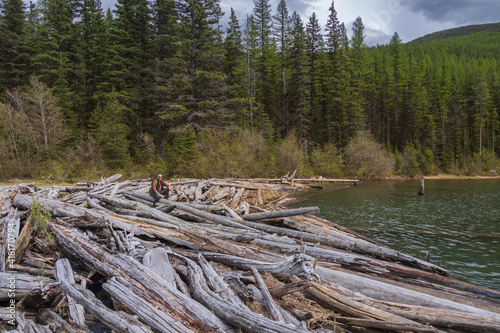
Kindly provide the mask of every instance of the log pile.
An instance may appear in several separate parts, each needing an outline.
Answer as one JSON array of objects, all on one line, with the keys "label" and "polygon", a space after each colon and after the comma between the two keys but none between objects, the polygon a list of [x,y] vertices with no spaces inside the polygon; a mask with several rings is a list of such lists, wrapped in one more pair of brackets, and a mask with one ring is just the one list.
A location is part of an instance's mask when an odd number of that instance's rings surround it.
[{"label": "log pile", "polygon": [[153,209],[148,180],[120,181],[118,175],[100,181],[75,186],[38,188],[30,183],[0,189],[0,327],[7,332],[315,332],[500,332],[500,292],[456,280],[443,268],[383,246],[332,222],[314,216],[318,208],[283,209],[278,204],[298,188],[290,183],[275,184],[228,180],[188,180],[172,182],[174,192],[168,200],[162,199]]}]

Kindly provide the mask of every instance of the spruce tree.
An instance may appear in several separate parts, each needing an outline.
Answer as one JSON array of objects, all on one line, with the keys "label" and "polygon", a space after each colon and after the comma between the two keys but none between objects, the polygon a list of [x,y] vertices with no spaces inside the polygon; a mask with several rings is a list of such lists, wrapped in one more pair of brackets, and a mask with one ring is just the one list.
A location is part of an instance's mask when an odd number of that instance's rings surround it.
[{"label": "spruce tree", "polygon": [[289,116],[286,124],[288,133],[293,130],[300,140],[306,139],[310,132],[310,104],[308,101],[310,95],[309,90],[310,86],[308,82],[307,67],[308,60],[307,56],[306,35],[305,28],[303,22],[298,14],[294,12],[291,18],[291,24],[289,44],[288,48],[289,50],[288,66],[294,69],[291,73],[287,99],[289,100]]},{"label": "spruce tree", "polygon": [[256,28],[256,38],[257,48],[259,52],[258,57],[258,65],[257,69],[258,77],[258,83],[257,96],[258,100],[262,105],[266,114],[273,119],[277,119],[273,106],[272,93],[274,91],[272,81],[272,55],[273,47],[271,38],[272,32],[272,21],[271,8],[269,0],[254,0],[253,21]]},{"label": "spruce tree", "polygon": [[317,88],[318,79],[317,70],[317,62],[323,46],[323,41],[321,33],[321,28],[315,13],[313,13],[306,25],[306,41],[309,64],[308,63],[308,68],[310,80],[309,84],[310,84],[309,92],[310,94],[309,98],[311,117],[311,128],[310,139],[317,143],[317,129],[319,125],[317,102],[316,101],[318,93]]},{"label": "spruce tree", "polygon": [[76,47],[76,29],[75,22],[77,1],[53,0],[43,0],[39,2],[41,16],[37,28],[37,36],[35,43],[36,52],[33,56],[32,61],[34,73],[41,78],[41,80],[53,89],[53,93],[57,97],[66,121],[73,133],[76,133],[78,129],[77,115],[74,108],[74,97],[72,94],[72,86],[76,79],[76,72],[79,61],[77,56]]},{"label": "spruce tree", "polygon": [[179,74],[173,102],[163,109],[162,117],[171,119],[176,126],[190,124],[196,124],[197,128],[220,126],[230,123],[233,115],[228,112],[226,104],[227,88],[223,71],[223,64],[224,56],[219,28],[220,18],[222,14],[218,0],[210,1],[187,0],[179,2],[178,11],[180,19],[180,57],[185,66],[183,73]]},{"label": "spruce tree", "polygon": [[286,86],[285,61],[286,47],[290,26],[290,19],[287,8],[285,0],[280,0],[278,5],[276,14],[273,17],[274,22],[273,26],[274,34],[278,43],[278,49],[280,53],[281,62],[281,73],[280,77],[281,87],[281,133],[282,137],[286,137],[286,127],[285,125],[287,121],[287,107],[285,98],[286,96]]},{"label": "spruce tree", "polygon": [[84,0],[81,5],[78,11],[77,32],[78,30],[77,45],[78,64],[77,75],[78,79],[74,86],[76,99],[75,108],[78,114],[78,120],[79,128],[83,130],[88,130],[91,124],[89,123],[90,117],[93,111],[97,106],[97,101],[99,100],[100,88],[107,78],[104,76],[106,59],[106,43],[107,33],[104,18],[104,14],[100,0]]},{"label": "spruce tree", "polygon": [[365,104],[366,78],[368,74],[367,53],[367,47],[365,43],[364,26],[360,16],[359,15],[352,26],[353,36],[351,42],[351,61],[353,66],[352,81],[352,93],[350,106],[349,110],[351,131],[350,136],[354,136],[359,130],[363,130],[365,126],[365,116],[364,112],[365,108]]},{"label": "spruce tree", "polygon": [[12,89],[23,84],[27,83],[29,70],[29,61],[27,53],[25,14],[25,6],[22,0],[2,0],[0,4],[0,43],[2,50],[0,53],[0,95],[1,97],[6,89]]},{"label": "spruce tree", "polygon": [[391,134],[392,138],[391,142],[394,148],[403,148],[403,144],[400,139],[400,125],[399,118],[403,102],[405,79],[405,55],[402,42],[397,32],[395,32],[389,44],[391,49],[391,54],[392,58],[391,60],[393,97],[392,106],[393,110],[392,119],[393,124]]}]

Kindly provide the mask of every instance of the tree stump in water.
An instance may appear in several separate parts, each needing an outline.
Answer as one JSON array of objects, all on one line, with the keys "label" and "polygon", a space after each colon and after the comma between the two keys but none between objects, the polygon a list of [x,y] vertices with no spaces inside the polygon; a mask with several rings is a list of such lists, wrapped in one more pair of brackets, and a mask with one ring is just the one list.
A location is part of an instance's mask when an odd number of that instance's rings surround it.
[{"label": "tree stump in water", "polygon": [[420,184],[420,188],[418,194],[419,196],[423,196],[424,194],[424,176],[422,176],[421,179]]}]

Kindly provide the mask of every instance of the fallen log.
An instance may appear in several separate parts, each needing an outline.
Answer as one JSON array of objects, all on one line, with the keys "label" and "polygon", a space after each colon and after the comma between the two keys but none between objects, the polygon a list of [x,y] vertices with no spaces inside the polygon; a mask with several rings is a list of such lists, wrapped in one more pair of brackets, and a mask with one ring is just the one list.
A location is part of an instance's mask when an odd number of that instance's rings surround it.
[{"label": "fallen log", "polygon": [[50,309],[44,309],[39,312],[36,318],[40,322],[45,325],[50,325],[52,332],[71,333],[91,333],[90,329],[84,328],[79,328],[74,326],[70,324],[66,321],[54,311]]},{"label": "fallen log", "polygon": [[364,295],[371,298],[383,301],[388,301],[397,300],[402,304],[415,305],[439,309],[460,311],[467,312],[474,314],[499,316],[498,314],[471,306],[426,294],[390,284],[375,280],[336,270],[325,268],[320,265],[316,266],[316,273],[320,276],[322,281],[330,282],[333,285],[337,285],[353,293]]},{"label": "fallen log", "polygon": [[[430,329],[416,322],[394,314],[357,302],[322,286],[316,283],[312,283],[310,288],[306,289],[306,294],[321,302],[326,304],[331,307],[340,311],[356,317],[356,318],[378,320],[410,325],[424,329]],[[430,328],[432,333],[438,331],[434,328]]]},{"label": "fallen log", "polygon": [[35,276],[13,272],[7,272],[5,273],[0,273],[0,301],[7,301],[11,299],[19,300],[25,297],[31,292],[35,290],[43,291],[48,287],[56,281],[50,278]]},{"label": "fallen log", "polygon": [[[243,306],[236,306],[234,302],[227,301],[227,297],[236,298],[236,295],[226,295],[222,297],[218,294],[214,292],[209,288],[205,279],[201,268],[193,261],[187,258],[178,257],[185,261],[187,266],[187,276],[193,296],[197,300],[203,304],[226,322],[237,328],[241,329],[247,332],[278,333],[287,332],[293,333],[306,332],[303,328],[298,328],[291,324],[287,324],[279,321],[274,321],[253,312]],[[225,290],[231,290],[228,286]]]},{"label": "fallen log", "polygon": [[[113,225],[129,232],[132,232],[136,235],[141,235],[153,238],[153,235],[140,228],[135,227],[132,225],[120,221],[104,214],[70,204],[66,204],[55,200],[39,198],[38,202],[48,209],[53,217],[79,217],[87,215],[90,215],[101,218],[105,218],[111,221]],[[33,203],[33,198],[27,195],[23,195],[17,194],[13,201],[14,206],[25,210],[29,210]]]},{"label": "fallen log", "polygon": [[134,317],[124,312],[115,312],[107,307],[90,292],[78,285],[73,285],[65,281],[61,281],[60,286],[61,290],[84,307],[86,311],[93,314],[95,316],[109,327],[118,332],[131,333],[153,333],[153,331]]},{"label": "fallen log", "polygon": [[126,278],[129,285],[134,287],[133,291],[143,293],[150,299],[160,304],[174,317],[183,318],[183,324],[189,328],[193,327],[203,328],[207,332],[224,332],[229,330],[226,324],[208,310],[176,290],[169,289],[169,285],[163,282],[162,278],[152,270],[130,257],[123,254],[112,255],[100,245],[86,239],[77,231],[53,223],[49,227],[64,251],[74,257],[81,263],[109,278],[116,276]]},{"label": "fallen log", "polygon": [[[71,296],[67,295],[68,310],[68,314],[70,321],[74,323],[79,328],[86,328],[85,318],[85,314],[83,306],[79,304],[74,303]],[[68,259],[64,258],[59,260],[55,262],[56,274],[56,279],[59,283],[63,281],[71,284],[75,284],[75,280],[74,278],[72,269]]]},{"label": "fallen log", "polygon": [[417,332],[428,333],[437,332],[436,328],[430,327],[422,327],[422,325],[409,324],[403,323],[383,321],[382,320],[366,319],[343,317],[335,317],[335,321],[342,323],[354,326],[381,329],[385,331],[404,331]]},{"label": "fallen log", "polygon": [[314,214],[319,212],[319,207],[306,207],[304,208],[290,209],[275,211],[262,212],[258,213],[253,213],[247,214],[242,216],[243,219],[247,221],[252,221],[259,220],[276,218],[294,216],[299,215],[310,214]]},{"label": "fallen log", "polygon": [[447,310],[418,306],[406,305],[390,302],[385,302],[363,298],[357,300],[364,304],[378,308],[412,320],[428,323],[436,327],[451,328],[461,330],[477,332],[500,332],[500,315],[482,315],[469,313],[461,311]]},{"label": "fallen log", "polygon": [[143,295],[133,291],[134,288],[123,279],[117,277],[113,277],[103,284],[104,290],[110,294],[112,298],[116,300],[130,312],[138,316],[139,318],[156,332],[169,333],[188,333],[193,332],[181,323],[181,321],[175,318],[171,317],[167,311],[163,311],[164,307],[152,304],[153,303],[148,302],[147,295]]}]

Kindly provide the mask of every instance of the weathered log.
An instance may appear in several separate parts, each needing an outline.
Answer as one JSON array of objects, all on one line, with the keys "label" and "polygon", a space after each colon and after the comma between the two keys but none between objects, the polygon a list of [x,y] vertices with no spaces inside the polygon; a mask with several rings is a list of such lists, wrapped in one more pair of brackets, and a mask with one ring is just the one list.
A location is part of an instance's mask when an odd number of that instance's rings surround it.
[{"label": "weathered log", "polygon": [[241,198],[246,190],[245,188],[240,188],[233,197],[228,206],[233,209],[237,207]]},{"label": "weathered log", "polygon": [[155,300],[171,313],[173,317],[183,318],[184,326],[202,328],[207,332],[223,332],[228,331],[227,325],[198,303],[188,298],[177,290],[171,290],[161,277],[153,271],[130,257],[122,254],[112,255],[102,246],[84,238],[78,231],[55,224],[50,224],[51,230],[63,250],[75,257],[83,264],[97,271],[106,277],[119,276],[127,280],[137,293],[145,293],[149,299]]},{"label": "weathered log", "polygon": [[430,295],[408,289],[379,281],[341,271],[329,269],[318,265],[315,272],[321,277],[322,281],[326,281],[350,291],[350,292],[367,296],[382,301],[389,301],[398,300],[398,303],[416,305],[440,309],[444,309],[468,312],[473,314],[490,315],[497,315],[497,314],[471,306],[466,305]]},{"label": "weathered log", "polygon": [[422,325],[418,325],[402,323],[392,322],[370,319],[366,319],[343,317],[335,317],[335,321],[342,323],[354,326],[365,327],[372,328],[381,329],[385,331],[402,331],[417,332],[428,333],[437,332],[436,328],[430,327],[422,327]]},{"label": "weathered log", "polygon": [[51,284],[55,282],[55,280],[49,278],[36,276],[32,276],[27,274],[22,274],[14,272],[8,272],[6,273],[0,273],[0,301],[3,301],[13,299],[19,300],[28,295],[31,291],[36,290],[44,290]]},{"label": "weathered log", "polygon": [[[194,262],[188,258],[184,258],[188,271],[187,275],[194,298],[211,310],[226,322],[234,326],[247,332],[277,333],[288,332],[307,332],[302,328],[298,328],[293,325],[271,320],[263,316],[250,311],[246,306],[237,306],[235,302],[230,302],[226,300],[229,298],[237,298],[234,294],[221,296],[209,288],[205,279],[201,268]],[[229,292],[230,287],[223,289]]]},{"label": "weathered log", "polygon": [[[140,228],[134,227],[134,226],[120,221],[104,214],[88,209],[69,204],[62,203],[54,200],[39,198],[38,202],[45,206],[51,213],[53,217],[77,217],[87,215],[91,215],[102,218],[106,218],[113,222],[113,224],[121,229],[126,230],[130,232],[134,232],[135,235],[141,235],[153,238],[152,234]],[[17,194],[13,201],[14,206],[27,210],[30,208],[33,203],[33,198],[27,195],[23,195]]]},{"label": "weathered log", "polygon": [[14,262],[17,264],[20,263],[26,249],[27,250],[35,222],[33,217],[31,213],[16,241],[15,246],[15,258]]},{"label": "weathered log", "polygon": [[84,328],[79,328],[72,325],[59,316],[57,313],[50,309],[44,309],[39,311],[37,315],[36,319],[42,323],[42,324],[47,325],[51,328],[52,332],[71,333],[91,333],[90,329]]},{"label": "weathered log", "polygon": [[[440,267],[411,256],[389,248],[385,246],[361,239],[359,239],[357,234],[351,235],[335,231],[330,228],[326,228],[294,220],[294,219],[287,218],[283,220],[285,226],[301,231],[296,233],[283,228],[269,227],[263,225],[258,226],[249,222],[246,224],[260,230],[267,230],[267,232],[272,232],[281,234],[296,238],[301,238],[305,241],[318,242],[326,245],[345,250],[370,255],[385,260],[397,261],[413,267],[417,267],[431,272],[435,272],[442,275],[448,275],[447,271]],[[315,220],[327,224],[333,224],[330,222],[311,215],[306,217],[300,215],[300,219]],[[350,231],[347,229],[343,228],[344,233]]]},{"label": "weathered log", "polygon": [[175,271],[170,263],[168,257],[168,253],[165,249],[161,248],[157,248],[153,250],[148,252],[147,252],[143,258],[143,263],[145,266],[150,268],[163,278],[166,284],[168,284],[171,290],[173,290],[176,288],[175,279]]},{"label": "weathered log", "polygon": [[124,312],[116,312],[108,308],[89,291],[78,285],[73,285],[65,281],[60,281],[60,287],[62,291],[84,307],[86,311],[90,312],[98,318],[109,327],[118,332],[131,333],[152,333],[153,331],[134,317]]},{"label": "weathered log", "polygon": [[204,250],[213,252],[222,253],[228,254],[240,257],[249,258],[254,258],[258,260],[265,261],[269,261],[266,257],[255,252],[247,247],[242,246],[237,244],[226,241],[219,240],[209,236],[204,232],[198,228],[191,227],[189,228],[181,228],[180,231],[184,234],[194,243]]},{"label": "weathered log", "polygon": [[264,281],[255,266],[251,266],[251,270],[256,280],[258,286],[263,295],[264,300],[264,304],[271,314],[274,319],[280,321],[284,322],[284,319],[274,301]]},{"label": "weathered log", "polygon": [[284,285],[271,288],[269,291],[274,298],[280,298],[288,294],[290,294],[296,292],[302,292],[306,289],[310,287],[310,282],[308,281],[299,281],[290,283]]},{"label": "weathered log", "polygon": [[118,277],[113,277],[103,284],[104,290],[110,294],[112,298],[116,300],[130,312],[138,316],[139,318],[156,332],[169,333],[186,333],[193,332],[181,323],[181,321],[170,316],[168,311],[161,305],[155,304],[148,301],[147,295],[142,295],[133,291],[134,288],[127,284],[126,280]]},{"label": "weathered log", "polygon": [[242,218],[247,221],[252,221],[272,218],[285,217],[300,215],[309,214],[314,214],[319,212],[319,207],[304,207],[306,208],[289,209],[276,211],[272,211],[257,213],[252,213],[244,215]]},{"label": "weathered log", "polygon": [[312,279],[312,276],[318,277],[314,271],[311,263],[312,258],[306,255],[300,254],[294,255],[289,258],[281,259],[274,258],[276,262],[264,262],[246,258],[216,253],[205,253],[204,251],[203,256],[208,259],[219,262],[237,268],[246,270],[250,270],[253,265],[260,271],[268,272],[278,277],[288,277],[294,275],[296,275],[308,280]]},{"label": "weathered log", "polygon": [[[408,324],[424,328],[426,327],[418,323],[397,315],[371,307],[353,300],[320,285],[316,283],[312,283],[310,288],[305,291],[307,295],[337,310],[362,319],[373,319],[398,323]],[[436,328],[433,332],[437,332]]]},{"label": "weathered log", "polygon": [[500,332],[500,314],[492,315],[482,315],[469,313],[461,311],[447,310],[418,306],[400,304],[392,302],[384,302],[375,300],[371,300],[367,298],[360,298],[358,302],[378,308],[415,321],[428,323],[436,327],[451,328],[459,330],[478,332]]},{"label": "weathered log", "polygon": [[[70,296],[67,296],[68,308],[68,314],[70,321],[74,323],[79,328],[86,328],[85,317],[84,307],[79,304],[75,304]],[[55,262],[56,274],[56,280],[59,282],[64,281],[74,285],[75,281],[72,269],[68,259],[64,258],[59,260]]]},{"label": "weathered log", "polygon": [[[423,263],[415,258],[395,250],[379,246],[360,240],[350,239],[345,236],[342,236],[333,232],[329,235],[319,235],[308,232],[298,231],[247,221],[245,224],[253,228],[270,233],[287,236],[296,239],[300,239],[306,242],[318,243],[344,250],[363,254],[367,254],[377,258],[402,262],[408,265],[425,269],[432,266],[434,270],[442,272],[445,270],[437,266],[421,265]],[[242,217],[246,220],[246,216]]]},{"label": "weathered log", "polygon": [[4,272],[10,269],[15,263],[15,246],[19,233],[20,223],[20,219],[17,215],[17,209],[13,207],[10,207],[9,211],[2,224],[0,224],[0,272]]}]

